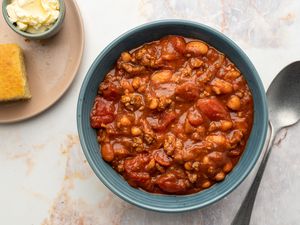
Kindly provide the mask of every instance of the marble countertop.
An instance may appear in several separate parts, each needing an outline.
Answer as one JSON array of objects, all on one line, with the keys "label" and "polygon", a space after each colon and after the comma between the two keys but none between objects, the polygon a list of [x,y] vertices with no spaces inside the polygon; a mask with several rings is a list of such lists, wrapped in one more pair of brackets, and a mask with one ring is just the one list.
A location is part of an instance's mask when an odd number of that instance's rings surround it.
[{"label": "marble countertop", "polygon": [[[266,89],[274,77],[284,66],[299,59],[300,45],[300,1],[296,0],[184,0],[100,0],[76,0],[80,7],[85,26],[86,42],[84,57],[78,75],[70,89],[62,99],[48,111],[37,117],[24,122],[8,125],[0,125],[0,213],[1,225],[106,225],[110,224],[133,225],[224,225],[230,224],[253,178],[253,173],[232,193],[224,199],[206,208],[182,214],[163,214],[144,210],[128,204],[111,193],[97,178],[91,170],[83,154],[79,143],[76,126],[76,105],[80,87],[86,73],[93,60],[102,49],[115,38],[129,29],[146,22],[166,18],[183,18],[207,24],[224,33],[235,41],[248,54],[261,76]],[[299,175],[300,167],[299,139],[300,123],[282,132],[269,161],[256,201],[251,225],[295,225],[300,223],[300,179]]]}]

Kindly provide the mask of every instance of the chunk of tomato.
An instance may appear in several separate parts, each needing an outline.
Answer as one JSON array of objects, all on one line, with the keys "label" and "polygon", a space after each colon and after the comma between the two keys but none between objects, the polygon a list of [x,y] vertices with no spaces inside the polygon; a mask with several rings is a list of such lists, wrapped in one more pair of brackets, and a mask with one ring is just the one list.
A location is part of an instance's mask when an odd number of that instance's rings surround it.
[{"label": "chunk of tomato", "polygon": [[183,179],[181,179],[177,178],[175,174],[171,173],[164,173],[166,174],[162,174],[156,181],[156,184],[164,191],[170,193],[177,193],[184,192],[187,188],[187,182]]},{"label": "chunk of tomato", "polygon": [[117,84],[104,82],[100,85],[99,90],[99,91],[105,99],[109,100],[113,100],[118,99],[121,95],[121,88],[119,84]]},{"label": "chunk of tomato", "polygon": [[113,102],[109,101],[108,101],[102,97],[98,96],[97,96],[94,103],[93,109],[92,109],[90,117],[91,125],[94,128],[101,128],[102,123],[103,124],[107,124],[113,122],[115,118],[115,113],[114,115],[115,109]]},{"label": "chunk of tomato", "polygon": [[203,118],[201,114],[198,109],[192,108],[188,113],[187,118],[190,124],[194,126],[198,126],[202,124],[203,122]]},{"label": "chunk of tomato", "polygon": [[149,163],[150,159],[149,156],[145,155],[138,155],[135,157],[130,159],[126,159],[124,163],[124,167],[126,175],[131,181],[139,185],[140,185],[144,182],[145,182],[149,181],[150,177],[149,173],[147,171],[146,173],[145,166]]},{"label": "chunk of tomato", "polygon": [[170,166],[172,161],[172,159],[168,157],[168,155],[163,151],[165,150],[159,149],[157,151],[156,149],[153,153],[154,158],[156,162],[163,166]]},{"label": "chunk of tomato", "polygon": [[157,121],[150,123],[152,127],[155,131],[161,132],[166,130],[169,125],[176,119],[176,113],[174,112],[163,112],[160,117]]}]

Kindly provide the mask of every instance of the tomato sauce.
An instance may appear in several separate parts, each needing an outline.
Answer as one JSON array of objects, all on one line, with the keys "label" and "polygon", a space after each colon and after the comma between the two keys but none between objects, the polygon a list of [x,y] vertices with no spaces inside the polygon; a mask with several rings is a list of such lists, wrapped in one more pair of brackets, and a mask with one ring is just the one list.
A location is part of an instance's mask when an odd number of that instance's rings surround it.
[{"label": "tomato sauce", "polygon": [[97,134],[103,159],[122,175],[131,186],[144,189],[149,192],[167,194],[191,194],[210,187],[215,183],[222,181],[237,163],[246,145],[252,127],[253,117],[253,99],[249,88],[242,74],[226,56],[203,41],[187,39],[183,37],[171,35],[144,45],[131,51],[122,53],[115,66],[106,76],[104,80],[100,85],[91,114],[91,126],[97,130]]}]

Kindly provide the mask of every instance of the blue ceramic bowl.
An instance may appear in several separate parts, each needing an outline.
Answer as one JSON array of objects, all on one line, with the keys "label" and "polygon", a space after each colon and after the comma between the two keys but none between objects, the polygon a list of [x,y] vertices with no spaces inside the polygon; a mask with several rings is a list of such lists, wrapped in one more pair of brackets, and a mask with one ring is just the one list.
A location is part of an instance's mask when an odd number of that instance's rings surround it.
[{"label": "blue ceramic bowl", "polygon": [[[77,122],[80,139],[83,150],[88,161],[95,173],[106,186],[114,193],[126,201],[143,208],[163,212],[181,212],[201,208],[213,203],[221,199],[235,189],[247,176],[253,168],[258,159],[264,144],[266,138],[268,117],[265,92],[262,83],[256,70],[253,65],[243,51],[231,40],[219,32],[207,26],[189,21],[175,20],[166,20],[151,23],[140,26],[129,31],[122,35],[105,48],[96,59],[89,70],[82,85],[78,102],[77,111]],[[151,194],[141,190],[130,187],[124,179],[116,172],[102,159],[97,141],[95,130],[91,128],[89,115],[96,95],[99,84],[107,73],[114,65],[117,59],[123,51],[127,51],[137,47],[147,42],[160,39],[162,37],[170,34],[183,36],[203,40],[225,54],[230,58],[244,75],[252,92],[254,100],[254,124],[245,150],[240,160],[231,173],[227,176],[225,180],[214,185],[210,188],[195,194],[182,196]]]},{"label": "blue ceramic bowl", "polygon": [[58,19],[55,22],[51,27],[51,28],[43,32],[34,34],[23,31],[17,28],[10,20],[6,9],[7,5],[11,3],[11,0],[3,0],[2,5],[2,13],[5,20],[8,25],[13,31],[22,36],[28,39],[33,40],[40,40],[47,39],[55,35],[59,32],[62,27],[65,16],[66,10],[64,0],[59,0],[60,7],[60,11]]}]

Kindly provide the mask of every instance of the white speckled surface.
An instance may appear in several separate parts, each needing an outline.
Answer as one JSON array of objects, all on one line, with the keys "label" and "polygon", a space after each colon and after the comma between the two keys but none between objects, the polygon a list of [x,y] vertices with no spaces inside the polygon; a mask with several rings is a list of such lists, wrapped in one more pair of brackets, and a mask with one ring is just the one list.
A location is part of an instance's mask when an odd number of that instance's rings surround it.
[{"label": "white speckled surface", "polygon": [[[146,211],[127,204],[111,193],[94,175],[85,160],[78,141],[76,126],[76,103],[81,83],[91,63],[98,53],[111,41],[126,30],[145,22],[163,18],[183,18],[205,23],[223,32],[241,46],[251,59],[259,72],[266,88],[279,70],[292,61],[299,60],[300,42],[300,1],[296,0],[184,0],[100,0],[78,0],[84,21],[86,33],[86,48],[81,68],[77,78],[69,91],[56,105],[45,113],[29,121],[10,125],[0,125],[0,223],[7,225],[106,225],[111,224],[136,225],[226,225],[230,223],[249,186],[253,174],[236,190],[223,200],[204,209],[182,214],[163,214]],[[299,139],[300,123],[281,135],[285,138],[275,147],[260,187],[252,218],[252,225],[300,225],[300,177],[299,173],[300,167]]]}]

